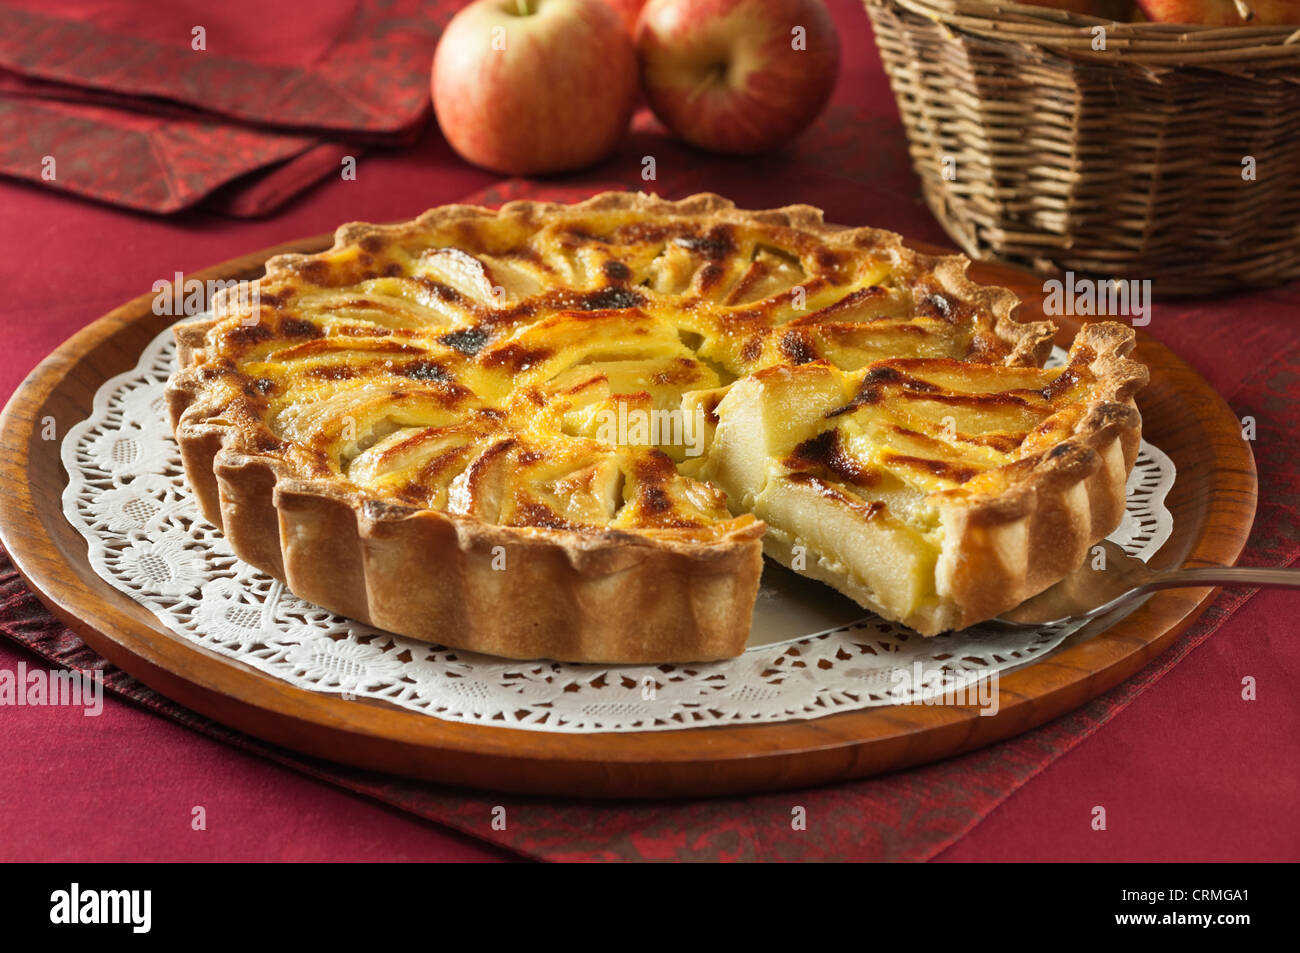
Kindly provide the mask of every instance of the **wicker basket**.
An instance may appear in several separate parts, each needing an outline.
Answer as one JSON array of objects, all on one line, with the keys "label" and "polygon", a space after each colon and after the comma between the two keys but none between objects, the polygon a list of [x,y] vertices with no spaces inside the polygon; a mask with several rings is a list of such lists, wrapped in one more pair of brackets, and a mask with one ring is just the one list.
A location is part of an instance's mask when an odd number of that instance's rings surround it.
[{"label": "wicker basket", "polygon": [[[1151,280],[1156,294],[1187,294],[1275,284],[1300,276],[1300,30],[1268,27],[1223,29],[1106,21],[1058,10],[985,0],[865,0],[908,136],[910,152],[930,208],[965,253],[1051,270]],[[1105,50],[1093,49],[1097,26],[1105,29]]]}]

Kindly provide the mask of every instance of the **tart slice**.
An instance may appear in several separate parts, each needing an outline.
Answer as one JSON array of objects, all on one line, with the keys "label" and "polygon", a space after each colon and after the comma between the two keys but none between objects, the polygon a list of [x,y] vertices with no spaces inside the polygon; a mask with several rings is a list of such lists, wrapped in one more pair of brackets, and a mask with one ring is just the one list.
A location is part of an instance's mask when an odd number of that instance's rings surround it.
[{"label": "tart slice", "polygon": [[699,475],[726,490],[732,508],[765,521],[764,551],[784,565],[823,581],[871,610],[928,634],[969,626],[1017,605],[1080,566],[1090,546],[1116,528],[1124,512],[1126,479],[1137,455],[1141,424],[1131,394],[1145,379],[1145,369],[1127,359],[1133,332],[1117,324],[1086,325],[1074,342],[1066,368],[1049,370],[931,358],[892,358],[850,373],[824,363],[767,368],[735,384],[715,409],[719,423]]},{"label": "tart slice", "polygon": [[255,298],[177,327],[180,365],[168,387],[169,408],[189,480],[205,516],[222,529],[239,557],[283,580],[294,593],[337,612],[418,639],[508,657],[635,663],[720,659],[741,653],[747,636],[764,552],[927,634],[987,619],[1063,577],[1118,523],[1141,429],[1133,398],[1147,372],[1128,358],[1134,335],[1120,324],[1088,325],[1074,343],[1067,368],[1043,370],[1054,328],[1012,321],[1013,294],[970,282],[963,259],[919,256],[889,232],[831,227],[809,206],[746,212],[711,194],[676,201],[610,192],[573,206],[515,201],[498,211],[450,205],[398,226],[344,225],[328,252],[271,259]]}]

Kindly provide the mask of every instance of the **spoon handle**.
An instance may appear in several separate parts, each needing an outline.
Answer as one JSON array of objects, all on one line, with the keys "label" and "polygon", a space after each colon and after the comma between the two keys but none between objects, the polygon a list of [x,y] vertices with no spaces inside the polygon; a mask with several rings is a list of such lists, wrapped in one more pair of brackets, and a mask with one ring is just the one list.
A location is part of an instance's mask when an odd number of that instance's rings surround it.
[{"label": "spoon handle", "polygon": [[1141,587],[1145,590],[1192,586],[1258,586],[1270,588],[1300,588],[1300,569],[1210,566],[1204,567],[1176,569],[1159,575],[1148,581]]}]

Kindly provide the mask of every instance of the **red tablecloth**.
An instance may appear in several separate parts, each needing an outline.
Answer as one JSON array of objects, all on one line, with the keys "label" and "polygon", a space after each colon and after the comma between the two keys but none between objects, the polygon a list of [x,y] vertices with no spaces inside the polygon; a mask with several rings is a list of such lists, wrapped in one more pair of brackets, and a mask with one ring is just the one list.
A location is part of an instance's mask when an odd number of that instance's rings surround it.
[{"label": "red tablecloth", "polygon": [[[1194,637],[1087,717],[1046,727],[1014,751],[1049,750],[1027,778],[1014,774],[1009,747],[989,749],[981,763],[1016,781],[988,794],[971,830],[964,821],[937,843],[938,859],[1295,859],[1300,856],[1300,825],[1293,810],[1300,794],[1297,601],[1283,593],[1265,593],[1246,600],[1224,596]],[[197,733],[111,696],[97,719],[68,708],[0,708],[0,859],[313,859],[500,859],[513,855]],[[415,149],[362,160],[355,181],[328,181],[267,222],[235,222],[198,213],[165,220],[116,211],[22,184],[0,182],[0,277],[8,293],[0,302],[0,399],[60,340],[158,279],[354,219],[398,220],[436,203],[522,191],[460,163],[432,128]],[[933,242],[944,237],[918,197],[894,107],[859,4],[838,0],[831,4],[842,31],[845,67],[832,110],[790,154],[747,163],[713,160],[665,141],[645,116],[618,156],[592,172],[546,184],[547,194],[575,196],[635,180],[644,154],[657,156],[659,191],[673,195],[708,186],[753,206],[805,201],[823,205],[834,220],[881,225]],[[1254,554],[1261,562],[1290,562],[1300,550],[1300,471],[1295,404],[1300,392],[1300,287],[1213,300],[1157,305],[1149,331],[1183,353],[1240,412],[1260,419],[1258,455],[1265,494]],[[671,825],[683,812],[646,811],[643,828],[619,831],[644,856],[790,856],[789,807],[779,796],[752,801],[743,820],[744,844],[675,844]],[[848,802],[831,818],[809,817],[810,826],[834,824],[845,855],[864,856],[889,834]],[[456,821],[471,834],[491,832],[481,797],[447,800],[465,806]],[[0,669],[44,662],[8,641],[0,641]],[[515,817],[555,817],[555,809],[510,798]],[[559,825],[551,851],[598,832],[563,832]],[[1089,824],[1096,804],[1107,807],[1108,831],[1096,833]],[[1248,674],[1258,681],[1258,700],[1243,701],[1240,683]],[[191,830],[192,807],[206,808],[207,830]],[[393,788],[359,781],[352,790],[388,792]],[[24,600],[10,592],[9,609]]]}]

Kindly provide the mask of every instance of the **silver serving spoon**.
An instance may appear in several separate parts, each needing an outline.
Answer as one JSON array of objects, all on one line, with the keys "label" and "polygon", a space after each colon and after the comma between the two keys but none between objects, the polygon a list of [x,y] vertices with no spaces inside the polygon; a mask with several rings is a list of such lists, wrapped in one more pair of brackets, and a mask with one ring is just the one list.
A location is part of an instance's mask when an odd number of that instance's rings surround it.
[{"label": "silver serving spoon", "polygon": [[1016,626],[1038,626],[1070,621],[1089,620],[1115,612],[1161,589],[1182,587],[1248,586],[1300,588],[1300,569],[1215,566],[1153,570],[1140,560],[1127,554],[1116,544],[1103,540],[1104,568],[1093,568],[1096,558],[1092,552],[1081,568],[1066,578],[991,621]]}]

